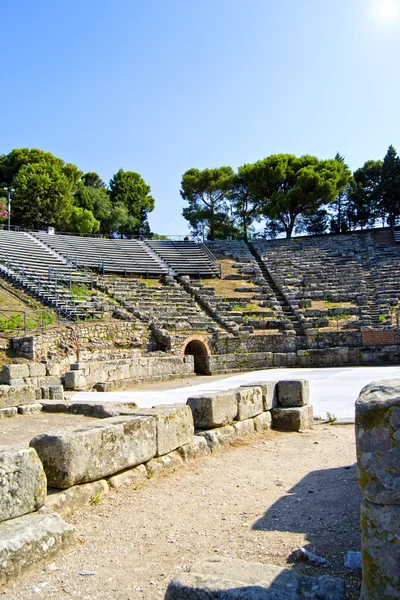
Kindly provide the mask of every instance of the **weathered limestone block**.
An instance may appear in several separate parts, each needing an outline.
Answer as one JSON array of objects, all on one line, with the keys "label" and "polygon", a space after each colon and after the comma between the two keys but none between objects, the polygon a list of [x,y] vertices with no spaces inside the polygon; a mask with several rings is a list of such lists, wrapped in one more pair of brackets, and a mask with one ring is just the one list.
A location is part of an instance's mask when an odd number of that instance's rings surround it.
[{"label": "weathered limestone block", "polygon": [[261,432],[271,428],[272,420],[271,413],[272,412],[268,411],[260,414],[253,418],[254,424],[254,428],[256,432]]},{"label": "weathered limestone block", "polygon": [[46,376],[46,365],[41,363],[30,363],[28,364],[29,372],[29,377],[42,377]]},{"label": "weathered limestone block", "polygon": [[50,399],[53,400],[58,400],[63,401],[64,397],[64,390],[62,385],[50,385],[49,387],[49,391]]},{"label": "weathered limestone block", "polygon": [[145,464],[146,469],[149,477],[152,477],[161,473],[162,472],[170,472],[175,470],[183,465],[183,461],[180,455],[176,450],[171,453],[152,459]]},{"label": "weathered limestone block", "polygon": [[263,411],[268,411],[278,405],[277,398],[277,381],[266,381],[264,382],[257,382],[246,384],[240,387],[252,387],[256,386],[261,388],[264,408]]},{"label": "weathered limestone block", "polygon": [[66,390],[71,390],[84,387],[87,385],[86,377],[84,375],[82,370],[72,370],[65,373],[64,384]]},{"label": "weathered limestone block", "polygon": [[21,404],[26,404],[36,402],[36,398],[35,387],[31,385],[12,386],[10,385],[0,385],[0,408],[4,408],[17,406]]},{"label": "weathered limestone block", "polygon": [[214,452],[219,446],[224,445],[231,443],[236,439],[236,432],[233,426],[229,425],[222,427],[218,428],[207,431],[198,432],[198,436],[204,436],[211,451]]},{"label": "weathered limestone block", "polygon": [[0,409],[0,419],[13,417],[17,415],[18,411],[17,407],[11,407],[7,408],[4,408]]},{"label": "weathered limestone block", "polygon": [[249,418],[249,419],[241,421],[239,421],[233,424],[233,426],[236,432],[236,436],[239,438],[245,437],[245,436],[253,434],[255,430],[253,418]]},{"label": "weathered limestone block", "polygon": [[361,598],[365,600],[395,599],[400,597],[400,505],[383,505],[375,504],[364,499],[361,505],[362,555],[362,566],[363,590]]},{"label": "weathered limestone block", "polygon": [[184,462],[187,462],[196,459],[196,458],[210,454],[211,451],[204,437],[195,435],[192,439],[190,443],[184,445],[177,449]]},{"label": "weathered limestone block", "polygon": [[263,396],[261,387],[241,387],[234,390],[237,403],[237,411],[236,420],[241,421],[248,419],[262,413],[264,409],[263,402]]},{"label": "weathered limestone block", "polygon": [[74,540],[73,532],[75,527],[64,522],[59,515],[44,507],[37,512],[6,521],[0,524],[0,582],[7,581],[16,577],[38,563],[47,562],[61,550],[67,548]]},{"label": "weathered limestone block", "polygon": [[133,412],[138,415],[148,415],[154,417],[156,424],[156,429],[157,445],[156,456],[161,456],[170,452],[181,446],[190,442],[194,433],[193,415],[190,406],[183,404],[175,404],[171,405],[160,405],[150,409],[137,409]]},{"label": "weathered limestone block", "polygon": [[66,402],[51,401],[47,400],[43,400],[41,403],[43,412],[58,413],[62,412],[67,413],[69,412],[69,404]]},{"label": "weathered limestone block", "polygon": [[130,467],[146,462],[155,456],[156,448],[156,431],[155,418],[142,416],[140,417],[116,417],[95,423],[79,428],[67,430],[52,434],[41,434],[31,440],[30,445],[35,448],[43,463],[47,478],[50,486],[65,489],[79,483],[85,483],[111,475]]},{"label": "weathered limestone block", "polygon": [[359,481],[362,491],[367,499],[378,504],[400,504],[400,379],[398,380],[387,380],[374,382],[363,388],[356,402],[356,440]]},{"label": "weathered limestone block", "polygon": [[35,403],[33,404],[23,405],[19,405],[17,408],[19,414],[23,415],[27,415],[37,413],[42,411],[42,404],[40,403]]},{"label": "weathered limestone block", "polygon": [[0,382],[4,384],[11,385],[12,380],[16,380],[26,378],[30,376],[28,364],[11,364],[9,365],[4,365],[0,372]]},{"label": "weathered limestone block", "polygon": [[25,448],[21,449],[11,448],[0,448],[0,521],[12,519],[37,510],[44,504],[46,496],[46,476],[41,462],[36,452],[33,448]]},{"label": "weathered limestone block", "polygon": [[129,469],[111,477],[108,480],[109,485],[113,488],[118,488],[124,485],[138,486],[143,483],[148,477],[147,471],[145,465],[140,465],[132,469]]},{"label": "weathered limestone block", "polygon": [[187,403],[190,407],[193,413],[194,425],[196,429],[205,429],[223,426],[234,421],[238,411],[235,391],[231,391],[197,395],[188,398]]},{"label": "weathered limestone block", "polygon": [[305,598],[309,600],[345,600],[346,594],[344,582],[338,578],[327,576],[323,576],[316,578],[300,574],[290,569],[268,564],[252,563],[238,559],[216,558],[201,561],[191,567],[190,572],[177,575],[168,586],[165,596],[165,600],[213,600],[220,598],[226,600],[301,600]]},{"label": "weathered limestone block", "polygon": [[278,395],[278,404],[283,407],[298,407],[303,406],[309,403],[309,384],[308,380],[282,380],[277,383]]},{"label": "weathered limestone block", "polygon": [[109,489],[107,482],[103,479],[93,482],[74,486],[66,490],[61,491],[50,489],[45,504],[46,508],[50,509],[65,517],[88,505],[92,502],[98,502],[102,496],[108,493]]},{"label": "weathered limestone block", "polygon": [[284,431],[298,431],[313,428],[313,410],[311,405],[305,405],[305,406],[289,408],[274,408],[271,412],[273,429]]}]

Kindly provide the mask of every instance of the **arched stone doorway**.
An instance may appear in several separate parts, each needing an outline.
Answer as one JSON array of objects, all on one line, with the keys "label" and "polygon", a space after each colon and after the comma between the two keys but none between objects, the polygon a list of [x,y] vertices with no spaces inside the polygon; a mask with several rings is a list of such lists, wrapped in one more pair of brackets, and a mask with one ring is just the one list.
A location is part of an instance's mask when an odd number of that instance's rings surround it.
[{"label": "arched stone doorway", "polygon": [[206,375],[209,374],[208,364],[206,359],[211,353],[207,343],[200,338],[192,336],[186,340],[183,349],[183,355],[192,355],[194,358],[194,369],[196,374]]}]

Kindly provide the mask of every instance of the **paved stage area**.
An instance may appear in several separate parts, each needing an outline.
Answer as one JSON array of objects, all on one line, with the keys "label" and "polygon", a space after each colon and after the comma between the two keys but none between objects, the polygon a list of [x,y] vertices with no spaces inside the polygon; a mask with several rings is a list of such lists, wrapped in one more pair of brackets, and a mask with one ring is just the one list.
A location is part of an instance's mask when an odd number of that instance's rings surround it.
[{"label": "paved stage area", "polygon": [[383,379],[393,379],[400,378],[400,367],[344,367],[342,368],[306,368],[272,369],[248,372],[216,379],[208,382],[206,377],[201,377],[202,383],[196,385],[196,379],[190,381],[191,385],[185,385],[171,389],[160,389],[160,384],[156,384],[153,388],[149,385],[147,389],[119,391],[106,393],[84,392],[72,395],[74,400],[90,400],[135,402],[139,407],[150,407],[160,404],[185,403],[189,396],[203,392],[218,391],[224,390],[247,383],[269,380],[294,379],[302,378],[310,381],[311,402],[313,403],[315,416],[326,417],[327,411],[339,418],[354,418],[354,404],[361,389],[370,382]]}]

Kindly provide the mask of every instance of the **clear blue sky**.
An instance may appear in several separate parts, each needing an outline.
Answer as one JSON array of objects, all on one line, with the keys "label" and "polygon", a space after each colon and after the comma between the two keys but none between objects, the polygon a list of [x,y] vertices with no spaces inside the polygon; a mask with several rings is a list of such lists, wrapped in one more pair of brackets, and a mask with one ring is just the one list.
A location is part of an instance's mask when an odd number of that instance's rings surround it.
[{"label": "clear blue sky", "polygon": [[2,55],[0,105],[1,122],[0,153],[7,153],[14,147],[39,147],[79,166],[84,171],[97,171],[107,183],[117,169],[138,171],[151,186],[157,205],[150,217],[151,228],[158,233],[175,234],[187,232],[186,222],[181,216],[183,202],[179,194],[181,176],[186,169],[230,165],[234,168],[275,153],[313,154],[321,158],[332,157],[339,150],[353,170],[369,159],[382,159],[391,142],[400,154],[400,0],[65,0],[0,0],[2,26],[0,42]]}]

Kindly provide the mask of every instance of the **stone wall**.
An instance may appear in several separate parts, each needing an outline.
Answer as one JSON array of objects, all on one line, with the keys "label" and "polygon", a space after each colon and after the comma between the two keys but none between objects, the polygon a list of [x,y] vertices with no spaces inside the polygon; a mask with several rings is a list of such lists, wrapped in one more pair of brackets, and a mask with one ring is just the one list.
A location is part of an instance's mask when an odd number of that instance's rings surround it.
[{"label": "stone wall", "polygon": [[361,596],[362,600],[375,600],[400,598],[400,438],[400,379],[373,382],[362,390],[356,404],[356,438],[359,481],[364,497],[361,508],[362,552],[363,582]]},{"label": "stone wall", "polygon": [[90,389],[94,387],[100,391],[107,391],[120,387],[129,387],[144,381],[160,381],[186,377],[194,375],[194,356],[166,356],[142,356],[120,359],[97,361],[91,361],[73,364],[71,370],[65,374],[65,389],[69,390],[78,389]]},{"label": "stone wall", "polygon": [[[142,325],[132,321],[118,321],[114,322],[91,322],[74,324],[74,329],[76,333],[79,345],[83,347],[90,345],[94,348],[119,347],[124,348],[141,349],[146,341],[146,336]],[[72,331],[66,328],[51,330],[42,334],[11,338],[11,349],[19,356],[35,360],[43,360],[51,358],[56,354],[65,355],[77,354]]]},{"label": "stone wall", "polygon": [[352,348],[346,347],[300,350],[293,352],[268,352],[220,354],[210,356],[206,358],[208,373],[213,374],[255,370],[277,367],[323,367],[349,365],[373,365],[400,364],[400,346],[380,347],[368,347]]}]

